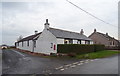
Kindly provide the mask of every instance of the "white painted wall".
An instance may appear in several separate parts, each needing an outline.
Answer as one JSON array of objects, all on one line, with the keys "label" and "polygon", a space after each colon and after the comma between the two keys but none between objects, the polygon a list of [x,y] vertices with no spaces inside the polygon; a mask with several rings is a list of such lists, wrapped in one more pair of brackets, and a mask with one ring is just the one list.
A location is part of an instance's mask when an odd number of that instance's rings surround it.
[{"label": "white painted wall", "polygon": [[29,40],[29,46],[27,46],[27,41],[25,41],[24,40],[23,45],[22,47],[22,42],[19,42],[19,47],[17,43],[17,48],[25,50],[28,50],[32,52],[33,48],[33,41],[31,40]]},{"label": "white painted wall", "polygon": [[57,38],[57,44],[64,44],[64,39]]},{"label": "white painted wall", "polygon": [[[43,31],[36,42],[36,49],[35,47],[34,52],[42,53],[47,54],[53,53],[57,53],[57,38],[50,32],[46,29],[43,30]],[[54,50],[54,46],[53,45],[51,49],[51,43],[54,43],[52,44],[56,46],[56,50]]]},{"label": "white painted wall", "polygon": [[93,41],[90,41],[90,44],[93,44]]},{"label": "white painted wall", "polygon": [[77,44],[77,41],[79,40],[73,40],[73,44]]},{"label": "white painted wall", "polygon": [[83,40],[81,40],[81,44],[85,44],[85,41]]},{"label": "white painted wall", "polygon": [[81,41],[77,41],[78,44],[81,44]]}]

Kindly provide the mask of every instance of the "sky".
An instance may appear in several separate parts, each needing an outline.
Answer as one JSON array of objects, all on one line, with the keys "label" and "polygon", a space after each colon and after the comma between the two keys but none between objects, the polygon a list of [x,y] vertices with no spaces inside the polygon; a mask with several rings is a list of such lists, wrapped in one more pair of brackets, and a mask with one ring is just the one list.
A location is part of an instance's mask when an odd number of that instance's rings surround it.
[{"label": "sky", "polygon": [[103,34],[108,33],[110,36],[115,38],[118,39],[118,1],[120,0],[92,0],[92,3],[91,0],[68,0],[70,1],[88,12],[101,19],[111,24],[112,25],[110,25],[98,20],[87,14],[81,10],[72,5],[65,0],[2,0],[0,3],[0,25],[3,25],[1,26],[0,27],[0,38],[1,36],[0,44],[14,45],[14,43],[18,38],[19,36],[26,37],[35,33],[34,32],[36,29],[39,33],[40,32],[44,29],[44,24],[46,19],[48,19],[50,24],[50,27],[66,30],[70,31],[77,32],[79,33],[81,29],[83,29],[86,36],[89,36],[94,30],[95,28],[98,32],[105,33]]}]

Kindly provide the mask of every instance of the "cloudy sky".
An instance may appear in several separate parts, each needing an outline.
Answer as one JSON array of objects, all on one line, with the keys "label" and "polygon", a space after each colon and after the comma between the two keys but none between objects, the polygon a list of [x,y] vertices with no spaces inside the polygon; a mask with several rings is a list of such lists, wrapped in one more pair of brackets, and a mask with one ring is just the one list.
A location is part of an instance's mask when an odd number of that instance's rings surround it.
[{"label": "cloudy sky", "polygon": [[28,2],[27,0],[16,0],[18,1],[12,0],[2,0],[2,1],[0,4],[0,24],[3,26],[0,26],[0,34],[1,32],[0,36],[2,39],[0,42],[0,44],[3,44],[14,45],[14,43],[21,34],[24,37],[28,36],[35,33],[34,32],[35,30],[42,31],[44,27],[45,19],[49,19],[50,27],[52,27],[67,30],[76,32],[80,32],[81,29],[84,29],[84,34],[87,36],[89,36],[93,31],[95,27],[99,32],[106,33],[106,31],[109,35],[118,39],[118,27],[117,29],[118,23],[118,1],[120,0],[92,0],[92,3],[91,0],[69,0],[83,9],[94,15],[99,18],[111,24],[111,25],[106,24],[92,17],[74,6],[69,3],[65,0],[32,0]]}]

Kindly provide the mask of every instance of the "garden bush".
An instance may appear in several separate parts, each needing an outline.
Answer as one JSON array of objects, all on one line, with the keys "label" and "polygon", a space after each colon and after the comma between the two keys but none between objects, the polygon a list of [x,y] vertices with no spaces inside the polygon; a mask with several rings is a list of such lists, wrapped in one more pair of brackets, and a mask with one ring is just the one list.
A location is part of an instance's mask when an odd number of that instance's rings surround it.
[{"label": "garden bush", "polygon": [[70,53],[83,54],[93,52],[104,50],[104,45],[94,45],[80,44],[58,44],[57,48],[57,52],[60,53]]}]

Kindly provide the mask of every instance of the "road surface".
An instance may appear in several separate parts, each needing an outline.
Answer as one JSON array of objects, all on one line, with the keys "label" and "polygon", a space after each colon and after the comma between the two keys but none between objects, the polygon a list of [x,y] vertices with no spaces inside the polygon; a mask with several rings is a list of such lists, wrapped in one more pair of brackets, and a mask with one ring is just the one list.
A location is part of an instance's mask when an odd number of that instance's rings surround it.
[{"label": "road surface", "polygon": [[44,58],[30,55],[23,53],[13,50],[3,50],[3,58],[2,65],[3,63],[3,68],[2,70],[3,74],[35,74],[33,73],[37,74],[41,74],[50,73],[56,71],[55,69],[56,67],[71,63],[76,62],[74,61],[78,61],[76,59],[66,60],[67,59],[62,59],[48,58]]},{"label": "road surface", "polygon": [[72,59],[65,59],[49,58],[44,58],[30,55],[13,50],[3,50],[3,55],[2,59],[3,57],[2,65],[3,63],[2,67],[3,65],[2,73],[5,74],[118,74],[118,55],[107,58],[99,59],[89,59],[91,60],[87,59],[86,60]]}]

